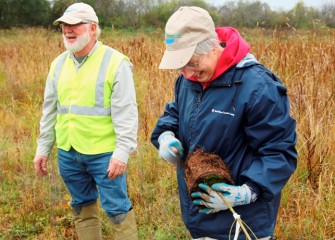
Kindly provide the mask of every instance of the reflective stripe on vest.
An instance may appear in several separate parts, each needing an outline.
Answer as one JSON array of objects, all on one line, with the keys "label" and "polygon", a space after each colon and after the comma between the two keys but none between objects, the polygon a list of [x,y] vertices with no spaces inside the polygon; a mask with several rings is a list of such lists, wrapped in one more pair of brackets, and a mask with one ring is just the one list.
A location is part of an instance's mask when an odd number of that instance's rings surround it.
[{"label": "reflective stripe on vest", "polygon": [[[109,48],[106,48],[100,69],[97,78],[95,92],[96,90],[95,99],[95,107],[80,106],[72,105],[71,106],[67,105],[61,105],[57,101],[57,114],[77,114],[91,116],[107,116],[111,115],[111,111],[110,107],[104,107],[104,82],[108,68],[113,52],[113,50]],[[58,82],[59,78],[65,59],[68,55],[68,52],[64,52],[59,58],[56,64],[54,74],[54,86],[56,91],[56,95],[58,95],[57,90]]]}]

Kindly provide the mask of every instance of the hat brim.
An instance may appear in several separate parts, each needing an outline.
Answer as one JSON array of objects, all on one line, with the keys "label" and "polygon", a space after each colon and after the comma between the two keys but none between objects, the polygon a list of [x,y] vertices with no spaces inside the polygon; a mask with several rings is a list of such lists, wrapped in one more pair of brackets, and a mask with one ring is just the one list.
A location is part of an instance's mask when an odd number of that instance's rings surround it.
[{"label": "hat brim", "polygon": [[62,22],[68,24],[72,25],[77,24],[83,21],[83,19],[81,18],[74,17],[70,15],[63,15],[63,16],[59,18],[53,22],[53,25],[57,25]]},{"label": "hat brim", "polygon": [[170,50],[166,49],[163,56],[159,66],[159,69],[179,69],[185,66],[189,61],[191,59],[197,45],[196,45],[180,50]]}]

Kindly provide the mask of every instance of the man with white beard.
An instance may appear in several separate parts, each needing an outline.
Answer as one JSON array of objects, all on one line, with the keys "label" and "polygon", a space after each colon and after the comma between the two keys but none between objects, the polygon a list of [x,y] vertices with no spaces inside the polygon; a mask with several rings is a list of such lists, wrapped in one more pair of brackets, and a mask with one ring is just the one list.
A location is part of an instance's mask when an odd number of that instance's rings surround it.
[{"label": "man with white beard", "polygon": [[45,88],[42,116],[40,123],[40,134],[37,141],[37,147],[34,165],[37,173],[43,176],[47,175],[47,164],[53,145],[57,142],[59,172],[72,197],[71,203],[76,231],[80,240],[97,240],[102,238],[97,199],[100,198],[101,205],[110,220],[116,240],[137,239],[137,230],[134,211],[127,192],[126,171],[129,156],[135,149],[137,145],[138,113],[132,70],[132,65],[128,57],[114,49],[102,44],[98,39],[101,32],[98,18],[94,10],[90,5],[83,3],[74,3],[66,9],[63,15],[55,21],[54,25],[60,25],[66,51],[58,56],[51,64]]}]

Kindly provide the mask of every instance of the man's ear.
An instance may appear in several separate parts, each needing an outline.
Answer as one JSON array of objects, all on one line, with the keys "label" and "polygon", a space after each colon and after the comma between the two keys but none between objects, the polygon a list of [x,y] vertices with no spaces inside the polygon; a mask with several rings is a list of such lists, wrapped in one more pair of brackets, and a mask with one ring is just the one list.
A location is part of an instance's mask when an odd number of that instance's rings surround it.
[{"label": "man's ear", "polygon": [[97,30],[97,25],[94,23],[92,23],[90,27],[90,31],[91,35],[95,35],[95,34]]}]

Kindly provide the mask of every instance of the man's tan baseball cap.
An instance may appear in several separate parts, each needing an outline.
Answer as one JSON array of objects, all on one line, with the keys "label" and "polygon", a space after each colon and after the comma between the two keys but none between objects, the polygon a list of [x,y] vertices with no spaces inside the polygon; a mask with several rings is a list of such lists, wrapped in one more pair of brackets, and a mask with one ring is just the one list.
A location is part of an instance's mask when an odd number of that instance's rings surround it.
[{"label": "man's tan baseball cap", "polygon": [[158,69],[178,69],[184,67],[189,61],[194,53],[197,44],[211,37],[215,29],[214,23],[211,17],[207,11],[199,7],[190,6],[192,7],[182,6],[168,20],[165,27],[165,39],[166,49]]},{"label": "man's tan baseball cap", "polygon": [[60,22],[64,22],[64,23],[73,25],[82,22],[92,22],[99,23],[98,18],[94,10],[90,5],[83,3],[74,3],[67,8],[62,17],[59,18],[52,23],[57,26]]}]

